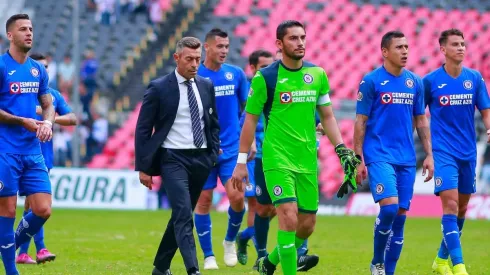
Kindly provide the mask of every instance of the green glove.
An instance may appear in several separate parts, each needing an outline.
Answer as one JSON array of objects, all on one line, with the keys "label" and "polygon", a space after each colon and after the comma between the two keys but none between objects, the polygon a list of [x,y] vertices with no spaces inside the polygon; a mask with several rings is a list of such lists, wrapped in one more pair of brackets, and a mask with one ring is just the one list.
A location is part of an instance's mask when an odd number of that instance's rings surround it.
[{"label": "green glove", "polygon": [[337,197],[341,198],[348,193],[349,185],[353,192],[357,192],[357,182],[356,184],[357,167],[361,162],[360,156],[356,156],[353,150],[346,148],[344,144],[340,144],[336,146],[335,150],[340,160],[342,168],[344,172],[344,179],[337,193]]}]

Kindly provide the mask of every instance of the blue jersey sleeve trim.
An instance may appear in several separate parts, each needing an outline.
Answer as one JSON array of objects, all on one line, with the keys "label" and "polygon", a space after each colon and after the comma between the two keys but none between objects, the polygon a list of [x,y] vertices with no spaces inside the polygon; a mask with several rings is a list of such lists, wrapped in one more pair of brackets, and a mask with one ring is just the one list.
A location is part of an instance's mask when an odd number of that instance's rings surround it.
[{"label": "blue jersey sleeve trim", "polygon": [[265,119],[264,121],[265,125],[265,128],[268,123],[269,116],[272,108],[275,91],[278,75],[279,63],[280,65],[281,61],[276,61],[267,67],[260,70],[264,78],[267,90],[267,98],[263,111]]}]

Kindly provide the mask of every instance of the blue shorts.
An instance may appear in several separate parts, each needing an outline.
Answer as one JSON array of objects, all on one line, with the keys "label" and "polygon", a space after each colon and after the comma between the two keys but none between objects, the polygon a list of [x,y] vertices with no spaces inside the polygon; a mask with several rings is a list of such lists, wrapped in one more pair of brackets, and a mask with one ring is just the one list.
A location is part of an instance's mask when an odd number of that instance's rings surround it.
[{"label": "blue shorts", "polygon": [[406,166],[396,165],[385,162],[374,162],[367,165],[369,180],[369,184],[374,200],[376,203],[383,199],[391,197],[398,197],[399,203],[399,207],[404,209],[409,210],[412,197],[413,197],[413,190],[416,173],[416,166]]},{"label": "blue shorts", "polygon": [[233,156],[226,159],[219,159],[215,167],[213,167],[203,188],[203,190],[208,190],[216,188],[218,176],[224,186],[232,175],[234,169],[236,165],[237,156]]},{"label": "blue shorts", "polygon": [[46,193],[51,194],[51,185],[46,165],[42,154],[32,155],[23,155],[4,153],[0,153],[0,197],[5,197],[16,196],[18,192],[20,196],[28,196],[37,193]]},{"label": "blue shorts", "polygon": [[247,163],[247,167],[249,176],[249,185],[246,187],[245,192],[245,197],[255,197],[256,193],[255,176],[255,159]]},{"label": "blue shorts", "polygon": [[472,194],[476,192],[476,159],[472,160],[461,160],[444,153],[436,152],[438,153],[434,153],[434,163],[435,167],[434,176],[434,181],[435,185],[434,192],[437,196],[442,191],[453,189],[458,189],[458,192],[462,194]]}]

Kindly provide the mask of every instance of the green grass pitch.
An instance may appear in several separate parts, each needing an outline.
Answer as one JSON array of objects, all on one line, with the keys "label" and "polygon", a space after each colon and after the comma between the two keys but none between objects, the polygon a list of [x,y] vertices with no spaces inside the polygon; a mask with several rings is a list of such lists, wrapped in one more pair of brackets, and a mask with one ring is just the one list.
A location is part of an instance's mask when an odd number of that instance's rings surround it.
[{"label": "green grass pitch", "polygon": [[[124,274],[138,275],[151,274],[153,258],[170,215],[169,211],[121,211],[99,210],[74,210],[54,209],[52,217],[45,227],[46,245],[57,257],[56,261],[43,265],[19,266],[21,274],[69,275]],[[320,264],[306,274],[315,275],[333,275],[368,274],[369,263],[372,256],[373,217],[344,217],[320,216],[314,233],[309,242],[310,252],[320,255]],[[438,219],[422,219],[408,218],[405,232],[405,244],[397,269],[397,275],[432,274],[430,268],[440,242],[440,223]],[[480,221],[468,220],[465,225],[462,240],[466,264],[469,274],[476,275],[490,274],[490,221]],[[258,274],[251,269],[256,256],[251,242],[249,249],[249,263],[245,266],[238,265],[233,268],[228,268],[224,265],[222,243],[226,230],[226,213],[214,213],[212,214],[213,228],[213,244],[220,270],[214,271],[201,271],[206,275]],[[171,268],[174,275],[186,275],[181,256],[177,253]],[[276,243],[277,220],[273,220],[269,236],[269,251]],[[201,267],[203,263],[202,254],[198,245],[198,255]],[[31,242],[30,255],[35,256],[34,244]],[[282,274],[280,268],[275,274]]]}]

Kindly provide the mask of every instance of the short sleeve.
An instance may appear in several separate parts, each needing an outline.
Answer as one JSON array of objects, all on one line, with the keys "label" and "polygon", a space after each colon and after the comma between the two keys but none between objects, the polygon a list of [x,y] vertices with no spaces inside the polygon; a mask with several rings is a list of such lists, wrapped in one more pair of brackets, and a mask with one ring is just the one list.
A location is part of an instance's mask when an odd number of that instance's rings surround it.
[{"label": "short sleeve", "polygon": [[267,88],[266,84],[265,79],[259,70],[255,75],[252,80],[251,86],[249,90],[247,103],[246,106],[246,112],[255,115],[260,115],[262,112],[265,104],[267,100]]},{"label": "short sleeve", "polygon": [[488,93],[486,86],[486,84],[482,76],[478,72],[478,79],[476,80],[477,84],[476,97],[476,105],[478,109],[478,110],[489,109],[490,107],[490,101]]},{"label": "short sleeve", "polygon": [[39,85],[38,96],[41,96],[49,93],[49,89],[48,85],[49,81],[49,77],[47,72],[44,66],[38,66],[38,67],[40,71],[39,75],[40,75]]},{"label": "short sleeve", "polygon": [[374,82],[370,79],[366,77],[365,76],[361,82],[360,82],[359,86],[357,99],[356,114],[359,114],[369,116],[371,112],[372,106],[374,102],[375,96],[375,87]]},{"label": "short sleeve", "polygon": [[432,85],[428,76],[426,76],[423,78],[424,94],[424,98],[425,106],[429,105],[431,103],[432,97]]},{"label": "short sleeve", "polygon": [[60,115],[65,115],[69,113],[72,113],[72,111],[68,104],[66,102],[64,98],[58,91],[54,91],[53,93],[52,91],[52,95],[55,99],[55,101],[57,101],[55,112],[59,114]]},{"label": "short sleeve", "polygon": [[317,106],[327,106],[331,105],[331,101],[329,96],[330,88],[328,78],[325,71],[322,68],[321,77],[321,86],[319,92],[319,96],[317,100]]},{"label": "short sleeve", "polygon": [[249,83],[245,74],[243,70],[239,69],[238,72],[239,70],[238,96],[241,103],[245,103],[247,101],[247,97],[249,92]]},{"label": "short sleeve", "polygon": [[413,106],[413,114],[414,116],[425,115],[425,108],[426,106],[424,102],[425,90],[424,86],[421,79],[418,77],[415,78],[416,86],[416,91]]}]

